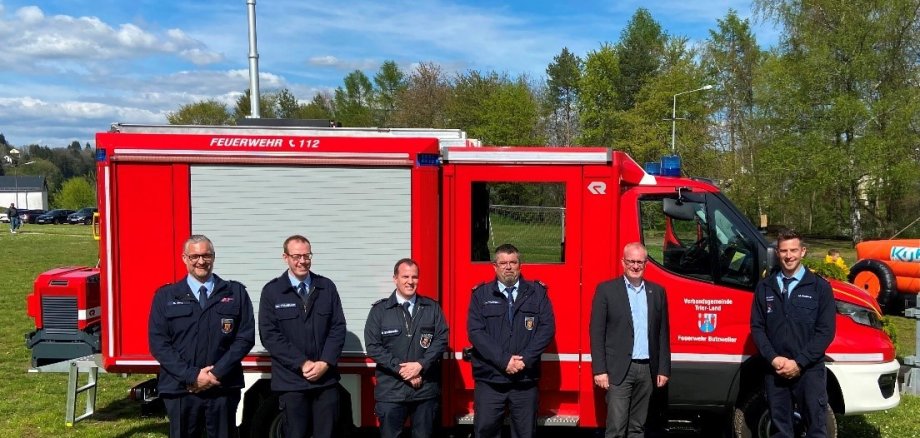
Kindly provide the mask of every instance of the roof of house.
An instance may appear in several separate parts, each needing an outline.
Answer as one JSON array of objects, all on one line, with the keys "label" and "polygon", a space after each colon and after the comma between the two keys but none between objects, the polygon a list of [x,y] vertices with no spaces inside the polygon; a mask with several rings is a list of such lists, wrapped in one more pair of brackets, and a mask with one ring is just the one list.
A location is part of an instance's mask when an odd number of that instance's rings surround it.
[{"label": "roof of house", "polygon": [[0,192],[43,191],[47,189],[45,176],[20,175],[11,176],[8,175],[4,176],[0,176]]}]

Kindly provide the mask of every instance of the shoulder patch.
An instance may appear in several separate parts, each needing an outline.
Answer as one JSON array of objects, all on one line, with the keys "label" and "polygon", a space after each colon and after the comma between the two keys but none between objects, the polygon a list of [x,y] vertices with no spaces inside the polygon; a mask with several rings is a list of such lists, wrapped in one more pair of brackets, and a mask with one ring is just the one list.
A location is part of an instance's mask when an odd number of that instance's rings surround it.
[{"label": "shoulder patch", "polygon": [[530,281],[531,282],[536,290],[540,290],[541,288],[544,292],[548,292],[548,288],[545,283],[544,284],[541,280],[535,279]]},{"label": "shoulder patch", "polygon": [[481,282],[473,287],[470,292],[474,292],[479,288],[489,283],[490,282]]},{"label": "shoulder patch", "polygon": [[372,304],[372,307],[382,303],[388,300],[388,298],[382,298],[376,301]]}]

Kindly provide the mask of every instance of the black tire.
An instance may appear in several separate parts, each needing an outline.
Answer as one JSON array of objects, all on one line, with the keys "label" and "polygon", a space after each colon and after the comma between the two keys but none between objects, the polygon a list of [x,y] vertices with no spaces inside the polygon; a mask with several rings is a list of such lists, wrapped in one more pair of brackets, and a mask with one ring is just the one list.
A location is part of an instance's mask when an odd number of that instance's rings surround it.
[{"label": "black tire", "polygon": [[[278,397],[274,394],[268,394],[259,401],[258,407],[253,415],[249,429],[249,438],[283,438],[283,419]],[[337,388],[340,392],[339,415],[340,419],[335,432],[335,436],[345,438],[356,436],[356,429],[352,422],[351,397],[341,384],[337,384]]]},{"label": "black tire", "polygon": [[866,282],[862,281],[858,283],[857,276],[864,273],[873,275],[878,281],[879,290],[876,299],[880,307],[887,313],[889,306],[897,294],[896,281],[896,277],[888,265],[881,261],[873,259],[865,259],[859,261],[852,266],[848,278],[849,282],[864,290],[868,290],[869,286]]},{"label": "black tire", "polygon": [[[736,406],[733,417],[733,423],[732,436],[736,438],[769,438],[771,422],[768,408],[763,390],[759,390],[749,394]],[[837,438],[837,427],[835,415],[829,403],[827,407],[827,422],[826,429],[828,438]],[[804,436],[802,429],[803,425],[799,419],[800,415],[796,414],[796,436]]]},{"label": "black tire", "polygon": [[277,396],[271,394],[261,399],[257,409],[253,416],[249,432],[250,438],[283,438],[281,426],[282,424],[282,417]]}]

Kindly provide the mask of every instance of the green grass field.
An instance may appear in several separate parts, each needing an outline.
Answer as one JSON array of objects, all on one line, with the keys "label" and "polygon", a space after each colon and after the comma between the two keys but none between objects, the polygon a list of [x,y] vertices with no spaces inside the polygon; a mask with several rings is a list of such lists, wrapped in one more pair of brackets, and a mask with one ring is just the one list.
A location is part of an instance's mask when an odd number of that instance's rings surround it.
[{"label": "green grass field", "polygon": [[[30,363],[30,351],[25,347],[24,334],[34,329],[33,320],[27,316],[26,299],[38,274],[51,268],[70,265],[94,266],[98,259],[98,243],[92,239],[91,227],[80,225],[41,225],[27,224],[15,235],[9,233],[7,223],[0,230],[0,258],[3,274],[0,278],[0,307],[10,310],[4,324],[0,325],[0,405],[0,428],[7,437],[159,437],[167,435],[165,418],[141,418],[138,404],[126,398],[130,387],[151,377],[147,375],[100,374],[95,415],[71,427],[64,426],[67,373],[27,373]],[[78,400],[78,412],[82,412],[84,398]]]},{"label": "green grass field", "polygon": [[[38,274],[51,268],[70,265],[95,265],[98,258],[97,242],[91,238],[91,227],[63,225],[25,225],[19,234],[11,235],[6,227],[0,228],[0,259],[3,274],[0,278],[0,305],[10,313],[0,328],[0,428],[9,437],[158,437],[167,435],[165,418],[141,418],[138,404],[127,399],[127,392],[130,387],[151,377],[146,375],[101,374],[97,402],[97,413],[91,418],[70,427],[63,425],[67,377],[64,373],[27,373],[31,356],[24,343],[24,335],[34,327],[26,312],[26,296],[31,292],[33,282]],[[920,424],[915,419],[920,407],[920,398],[906,396],[899,407],[890,411],[856,416],[838,417],[840,437],[855,438],[888,437],[920,437]],[[898,356],[902,357],[913,354],[915,322],[904,318],[892,317],[898,336]],[[78,403],[78,409],[82,408],[82,398]],[[548,248],[547,257],[554,253]]]}]

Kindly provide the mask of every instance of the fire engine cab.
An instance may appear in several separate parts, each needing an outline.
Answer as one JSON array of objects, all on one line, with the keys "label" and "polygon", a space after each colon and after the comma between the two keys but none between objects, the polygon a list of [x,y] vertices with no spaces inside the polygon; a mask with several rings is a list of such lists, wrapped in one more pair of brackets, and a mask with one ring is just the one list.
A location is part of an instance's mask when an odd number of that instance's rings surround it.
[{"label": "fire engine cab", "polygon": [[[450,324],[449,352],[444,359],[442,423],[449,427],[473,422],[471,366],[462,355],[467,346],[466,315],[473,286],[495,277],[489,258],[496,246],[510,242],[522,251],[524,277],[546,283],[557,320],[556,337],[543,356],[539,415],[541,424],[593,428],[605,424],[604,395],[592,382],[588,324],[596,284],[621,274],[622,247],[639,240],[650,249],[646,278],[665,286],[669,305],[673,371],[666,394],[671,414],[705,412],[723,416],[737,436],[767,436],[768,427],[759,358],[748,328],[753,288],[772,265],[774,253],[760,233],[713,184],[680,176],[679,168],[669,176],[650,173],[624,153],[606,148],[568,147],[483,147],[458,130],[273,127],[150,126],[115,124],[110,132],[97,134],[97,172],[101,238],[98,277],[98,320],[102,367],[113,372],[155,372],[158,365],[148,351],[146,322],[155,289],[186,275],[178,254],[189,234],[205,234],[216,244],[216,274],[245,283],[257,311],[262,285],[285,270],[281,245],[287,236],[300,233],[310,238],[315,254],[311,270],[335,280],[342,297],[348,334],[339,368],[350,405],[346,417],[357,427],[374,427],[373,364],[364,351],[363,331],[370,304],[392,292],[392,263],[410,256],[420,264],[420,293],[440,301]],[[832,282],[838,311],[836,338],[827,353],[829,407],[841,415],[889,409],[899,403],[894,345],[881,328],[879,306],[866,293],[846,283]],[[244,362],[247,384],[237,419],[251,436],[275,436],[277,404],[269,389],[270,359],[258,342]],[[56,275],[45,275],[37,282],[29,306],[40,330],[62,312],[46,314],[44,294]],[[73,294],[86,292],[72,281]]]}]

